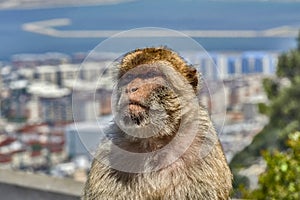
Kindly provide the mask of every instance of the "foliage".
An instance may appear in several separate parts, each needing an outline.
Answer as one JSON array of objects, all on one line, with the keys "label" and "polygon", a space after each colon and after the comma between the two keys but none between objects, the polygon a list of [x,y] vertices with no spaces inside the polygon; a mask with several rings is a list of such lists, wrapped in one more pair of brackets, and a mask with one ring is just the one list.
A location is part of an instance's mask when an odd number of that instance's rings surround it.
[{"label": "foliage", "polygon": [[293,50],[287,53],[283,53],[279,58],[278,63],[277,73],[276,71],[278,77],[285,77],[289,79],[290,81],[294,82],[295,78],[295,77],[299,77],[300,73],[300,51],[298,50]]},{"label": "foliage", "polygon": [[278,77],[285,77],[289,79],[289,80],[293,82],[295,79],[295,78],[300,76],[300,31],[299,31],[297,39],[298,44],[297,45],[297,49],[291,51],[287,53],[283,53],[279,58],[278,63],[277,72],[276,72]]},{"label": "foliage", "polygon": [[297,46],[297,50],[300,51],[300,30],[298,33],[297,41],[298,45]]},{"label": "foliage", "polygon": [[279,90],[279,82],[273,79],[268,78],[264,78],[266,79],[263,79],[263,84],[264,90],[267,96],[270,100],[275,98],[278,94]]},{"label": "foliage", "polygon": [[276,151],[270,152],[267,151],[263,153],[263,156],[266,161],[267,165],[267,171],[260,175],[259,180],[259,188],[249,193],[244,193],[244,198],[259,199],[283,199],[296,200],[300,199],[300,132],[296,132],[289,135],[287,143],[288,147],[287,151],[283,152]]},{"label": "foliage", "polygon": [[[290,123],[295,120],[300,122],[300,106],[299,102],[300,96],[300,81],[296,80],[295,79],[294,85],[293,83],[290,87],[284,88],[282,88],[278,94],[273,100],[270,105],[269,114],[270,120],[270,124],[275,125],[281,128],[285,127]],[[300,64],[300,60],[299,59],[299,64]]]},{"label": "foliage", "polygon": [[231,161],[230,166],[233,171],[234,172],[238,172],[234,169],[251,166],[261,155],[261,151],[266,150],[271,150],[277,148],[281,148],[278,146],[279,134],[279,130],[269,125],[267,125],[262,131],[262,132],[256,135],[253,139],[250,145],[249,145],[242,151],[235,156],[233,158]]},{"label": "foliage", "polygon": [[[299,104],[300,96],[300,32],[299,30],[298,45],[298,49],[284,53],[279,57],[277,69],[276,73],[279,79],[267,79],[263,80],[264,89],[270,101],[268,104],[259,104],[259,110],[260,112],[267,115],[270,119],[269,123],[259,134],[255,136],[251,144],[242,151],[234,156],[230,164],[230,166],[234,174],[236,193],[240,192],[242,187],[243,194],[246,194],[247,180],[237,174],[239,169],[250,166],[261,157],[261,152],[266,152],[262,154],[269,163],[272,156],[282,156],[282,154],[277,151],[285,151],[290,148],[285,142],[288,138],[288,134],[300,130],[300,102]],[[268,186],[272,188],[276,187],[277,182],[274,180],[273,182],[269,182]],[[270,170],[274,165],[268,163]],[[298,179],[298,185],[300,185],[300,180]],[[289,84],[281,84],[284,82]],[[272,153],[266,153],[268,152],[274,152]],[[263,192],[259,194],[263,195]],[[257,196],[258,199],[262,199]]]}]

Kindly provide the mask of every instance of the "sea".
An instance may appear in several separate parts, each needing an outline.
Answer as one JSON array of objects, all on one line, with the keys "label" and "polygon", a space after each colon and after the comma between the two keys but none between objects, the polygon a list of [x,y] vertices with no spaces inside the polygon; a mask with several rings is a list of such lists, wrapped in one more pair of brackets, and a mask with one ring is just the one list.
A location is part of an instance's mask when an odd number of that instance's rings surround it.
[{"label": "sea", "polygon": [[[56,28],[60,30],[126,30],[144,27],[156,27],[172,29],[179,31],[182,30],[262,30],[285,26],[300,28],[300,1],[243,0],[140,0],[132,1],[109,5],[85,6],[68,6],[60,8],[26,9],[0,10],[0,61],[9,61],[14,54],[31,53],[62,52],[60,53],[71,54],[78,52],[87,52],[93,49],[106,38],[62,38],[43,35],[22,30],[22,24],[33,22],[53,19],[66,18],[71,20],[71,24],[66,26]],[[292,37],[279,37],[263,38],[259,37],[251,38],[211,38],[207,37],[203,38],[199,37],[194,39],[204,47],[207,51],[284,51],[296,47],[296,40]]]}]

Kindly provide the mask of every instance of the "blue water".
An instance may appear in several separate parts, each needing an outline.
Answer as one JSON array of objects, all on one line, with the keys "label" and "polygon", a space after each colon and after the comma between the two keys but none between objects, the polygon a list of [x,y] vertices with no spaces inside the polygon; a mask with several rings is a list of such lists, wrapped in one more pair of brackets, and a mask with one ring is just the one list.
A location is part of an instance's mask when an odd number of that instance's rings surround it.
[{"label": "blue water", "polygon": [[[9,60],[13,54],[22,53],[42,53],[52,51],[61,52],[69,54],[76,52],[84,52],[92,49],[105,38],[57,38],[26,32],[21,29],[22,24],[35,21],[57,18],[68,18],[72,20],[71,26],[59,27],[60,30],[124,30],[141,27],[160,27],[178,30],[191,29],[251,29],[258,30],[288,25],[300,28],[300,3],[295,2],[247,1],[213,1],[205,0],[201,1],[193,0],[166,0],[162,1],[156,0],[139,0],[141,1],[130,2],[114,5],[93,6],[85,7],[74,7],[28,10],[16,10],[0,11],[0,60]],[[244,50],[270,50],[283,51],[296,46],[295,38],[217,38],[194,38],[209,51],[214,51],[231,50],[235,51]]]}]

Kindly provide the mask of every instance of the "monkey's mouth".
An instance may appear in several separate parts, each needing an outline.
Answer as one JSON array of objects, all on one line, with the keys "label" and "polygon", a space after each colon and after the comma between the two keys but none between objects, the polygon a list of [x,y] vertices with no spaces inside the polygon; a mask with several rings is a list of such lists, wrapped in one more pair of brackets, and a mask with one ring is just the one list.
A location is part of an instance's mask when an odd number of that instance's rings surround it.
[{"label": "monkey's mouth", "polygon": [[144,112],[149,108],[145,106],[138,102],[130,102],[128,106],[129,112],[134,114],[138,114]]},{"label": "monkey's mouth", "polygon": [[127,106],[127,110],[126,114],[123,118],[124,123],[127,125],[142,125],[146,117],[148,109],[150,109],[146,106],[145,106],[138,102],[130,102]]}]

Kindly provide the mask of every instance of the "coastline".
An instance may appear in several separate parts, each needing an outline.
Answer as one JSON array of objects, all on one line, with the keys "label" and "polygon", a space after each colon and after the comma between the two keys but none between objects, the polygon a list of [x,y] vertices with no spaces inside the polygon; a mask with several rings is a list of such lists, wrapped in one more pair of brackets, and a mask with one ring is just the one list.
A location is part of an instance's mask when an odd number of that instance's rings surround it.
[{"label": "coastline", "polygon": [[[52,19],[40,21],[30,22],[22,25],[22,30],[33,33],[54,37],[63,38],[106,38],[124,31],[125,30],[62,30],[56,29],[57,27],[66,26],[70,25],[72,23],[71,19],[65,18],[60,18],[56,19]],[[183,34],[191,37],[212,38],[255,38],[259,37],[266,38],[275,38],[273,37],[283,38],[296,37],[298,33],[298,29],[293,27],[287,26],[281,26],[263,30],[180,30]],[[153,29],[149,29],[141,30],[137,29],[136,31],[126,35],[126,37],[131,38],[154,37],[184,37],[178,34],[174,34],[167,29],[163,32],[161,29],[157,30]]]},{"label": "coastline", "polygon": [[[212,3],[208,0],[201,3],[198,1],[189,1],[179,4],[173,3],[170,7],[170,13],[155,11],[164,9],[172,0],[163,1],[159,4],[155,4],[150,1],[137,1],[112,5],[75,7],[75,5],[67,7],[35,9],[14,9],[0,10],[2,28],[0,31],[1,37],[0,60],[4,62],[9,61],[12,55],[24,53],[32,53],[61,52],[70,55],[77,52],[88,52],[105,39],[122,31],[139,27],[161,27],[180,31],[191,37],[209,51],[286,51],[291,48],[296,48],[295,33],[287,37],[282,37],[282,33],[286,34],[290,28],[294,28],[298,31],[300,26],[299,22],[300,18],[299,14],[300,4],[275,3],[271,3],[266,6],[251,0],[251,3],[242,3],[236,4],[227,3]],[[141,36],[153,36],[153,33],[141,33]],[[181,21],[176,20],[171,16],[177,14]],[[211,11],[212,8],[219,10],[218,15]],[[245,37],[245,32],[239,31],[250,31],[249,37]],[[168,34],[166,38],[169,42],[172,38]],[[183,12],[177,13],[180,8],[185,8]],[[133,36],[126,41],[131,44]],[[162,38],[162,33],[154,33]],[[0,4],[6,1],[13,1],[11,0],[1,0]],[[258,12],[249,19],[250,14]],[[243,11],[244,6],[248,6],[247,10]],[[269,37],[264,37],[266,32]],[[183,0],[177,0],[174,2],[180,2]],[[135,10],[130,12],[129,8]],[[86,0],[82,2],[86,5]],[[134,16],[139,16],[138,20]],[[281,29],[274,30],[276,27]]]}]

